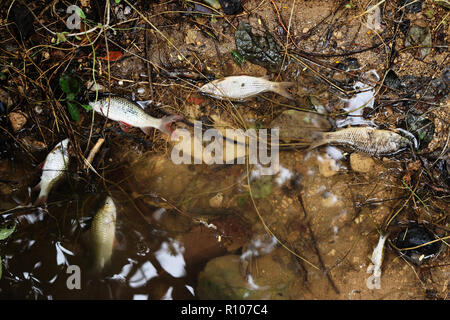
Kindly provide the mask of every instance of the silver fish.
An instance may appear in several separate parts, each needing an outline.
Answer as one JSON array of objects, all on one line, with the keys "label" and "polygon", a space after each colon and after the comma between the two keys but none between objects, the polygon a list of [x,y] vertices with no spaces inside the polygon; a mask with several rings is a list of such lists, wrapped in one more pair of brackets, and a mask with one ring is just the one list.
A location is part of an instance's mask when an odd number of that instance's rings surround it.
[{"label": "silver fish", "polygon": [[294,99],[286,89],[295,85],[295,82],[273,82],[268,80],[268,77],[256,77],[241,75],[243,76],[231,76],[215,80],[204,85],[199,90],[200,93],[211,96],[218,99],[224,100],[228,99],[234,101],[243,101],[264,92],[269,92],[269,91],[277,93],[289,99]]},{"label": "silver fish", "polygon": [[408,139],[395,132],[387,130],[382,130],[369,127],[352,127],[350,128],[341,129],[334,132],[317,132],[314,140],[309,149],[313,149],[325,144],[341,144],[346,145],[356,150],[376,156],[387,155],[392,155],[400,152],[413,145],[412,142]]},{"label": "silver fish", "polygon": [[162,118],[161,119],[155,118],[144,112],[138,104],[124,98],[115,96],[102,99],[95,102],[90,102],[89,104],[95,111],[112,120],[119,122],[122,129],[126,131],[128,127],[139,127],[145,134],[150,135],[150,129],[155,128],[160,130],[170,136],[173,131],[171,127],[172,123],[183,119],[182,115],[174,115]]},{"label": "silver fish", "polygon": [[94,261],[94,269],[97,271],[101,271],[110,261],[112,253],[115,236],[116,222],[116,207],[111,197],[109,195],[105,201],[104,205],[102,207],[96,214],[93,220],[90,232],[93,247]]},{"label": "silver fish", "polygon": [[38,206],[44,204],[46,201],[49,193],[52,188],[63,176],[68,166],[70,157],[69,156],[68,149],[69,139],[65,139],[57,144],[51,152],[47,156],[44,163],[42,170],[43,170],[40,182],[32,189],[41,189],[38,197],[34,204],[34,205]]}]

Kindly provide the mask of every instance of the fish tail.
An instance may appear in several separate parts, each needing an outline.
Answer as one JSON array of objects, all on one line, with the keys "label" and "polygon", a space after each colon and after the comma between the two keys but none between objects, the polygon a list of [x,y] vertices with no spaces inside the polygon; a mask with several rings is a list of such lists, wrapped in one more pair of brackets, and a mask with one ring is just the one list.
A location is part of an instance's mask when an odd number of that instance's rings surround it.
[{"label": "fish tail", "polygon": [[312,141],[308,149],[307,149],[308,151],[316,148],[323,145],[328,143],[329,141],[326,133],[317,131],[312,134]]},{"label": "fish tail", "polygon": [[[170,136],[174,131],[171,126],[172,123],[176,122],[181,121],[184,117],[180,115],[171,115],[173,116],[168,116],[161,119],[160,125],[158,129],[162,131],[164,133]],[[148,128],[142,128],[143,132],[147,132],[143,130]]]},{"label": "fish tail", "polygon": [[279,94],[289,99],[294,100],[295,100],[294,97],[285,89],[292,87],[297,83],[293,82],[278,82],[274,87],[274,91]]}]

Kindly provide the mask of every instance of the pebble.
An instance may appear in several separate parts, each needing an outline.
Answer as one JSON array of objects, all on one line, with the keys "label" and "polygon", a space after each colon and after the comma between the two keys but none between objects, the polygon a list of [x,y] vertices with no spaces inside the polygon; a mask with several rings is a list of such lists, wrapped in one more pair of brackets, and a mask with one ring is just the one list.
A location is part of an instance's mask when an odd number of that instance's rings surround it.
[{"label": "pebble", "polygon": [[20,130],[24,126],[27,121],[27,119],[25,115],[21,112],[11,112],[9,115],[9,119],[12,127],[14,131],[16,131]]},{"label": "pebble", "polygon": [[319,167],[319,171],[322,176],[326,177],[330,177],[334,175],[338,172],[339,169],[334,159],[322,159],[318,161]]},{"label": "pebble", "polygon": [[370,157],[359,153],[352,153],[350,156],[350,164],[352,169],[356,172],[360,172],[364,173],[369,172],[373,169],[375,164],[374,160]]},{"label": "pebble", "polygon": [[222,206],[223,198],[223,194],[221,193],[217,193],[215,196],[209,199],[209,205],[214,208],[218,208]]}]

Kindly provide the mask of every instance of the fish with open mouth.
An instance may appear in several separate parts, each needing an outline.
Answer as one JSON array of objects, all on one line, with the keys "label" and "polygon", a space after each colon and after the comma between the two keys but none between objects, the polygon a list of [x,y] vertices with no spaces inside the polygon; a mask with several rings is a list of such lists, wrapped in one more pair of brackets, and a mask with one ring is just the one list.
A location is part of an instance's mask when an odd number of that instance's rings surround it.
[{"label": "fish with open mouth", "polygon": [[184,116],[178,115],[173,115],[158,119],[153,117],[146,113],[144,111],[138,104],[125,98],[113,96],[101,99],[95,102],[90,102],[89,104],[93,109],[93,110],[114,121],[118,121],[122,129],[126,131],[131,127],[139,127],[145,134],[150,135],[150,128],[156,128],[170,136],[174,131],[171,127],[172,123],[182,120]]},{"label": "fish with open mouth", "polygon": [[290,93],[285,89],[295,85],[295,82],[275,82],[268,80],[268,76],[262,77],[257,77],[241,75],[242,76],[231,76],[215,80],[204,85],[199,90],[200,93],[222,100],[240,101],[244,101],[261,93],[266,92],[274,92],[283,96],[289,99],[294,99]]},{"label": "fish with open mouth", "polygon": [[109,264],[112,254],[115,237],[116,221],[116,207],[112,198],[109,195],[106,199],[104,204],[96,214],[92,222],[90,233],[93,249],[93,266],[95,271],[100,271]]},{"label": "fish with open mouth", "polygon": [[68,150],[69,139],[65,139],[57,144],[51,152],[47,156],[44,163],[42,168],[43,172],[42,173],[40,182],[33,188],[34,190],[41,189],[38,197],[34,204],[36,206],[43,205],[46,201],[49,193],[52,188],[63,176],[67,169],[69,162],[70,157]]},{"label": "fish with open mouth", "polygon": [[[417,143],[413,136],[409,133],[413,141],[412,141],[393,131],[387,130],[383,130],[370,127],[351,127],[331,132],[316,132],[313,137],[313,141],[308,150],[310,150],[326,144],[341,144],[346,145],[355,150],[375,156],[393,155],[413,146],[414,141],[414,148],[417,149]],[[397,129],[406,134],[409,134],[403,130]]]}]

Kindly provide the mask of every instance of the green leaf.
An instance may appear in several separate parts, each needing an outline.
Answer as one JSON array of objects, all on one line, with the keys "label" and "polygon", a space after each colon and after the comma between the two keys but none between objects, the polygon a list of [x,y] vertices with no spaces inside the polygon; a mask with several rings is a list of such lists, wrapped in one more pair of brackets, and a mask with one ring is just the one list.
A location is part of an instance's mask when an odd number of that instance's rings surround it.
[{"label": "green leaf", "polygon": [[67,105],[69,113],[72,119],[77,122],[80,120],[80,115],[77,107],[74,103],[68,102]]},{"label": "green leaf", "polygon": [[80,105],[87,111],[91,111],[92,109],[93,108],[89,105],[84,104]]},{"label": "green leaf", "polygon": [[115,0],[115,3],[118,4],[119,4],[121,0]]},{"label": "green leaf", "polygon": [[16,224],[15,223],[13,224],[8,224],[0,227],[0,240],[3,240],[7,238],[14,232],[16,228]]}]

